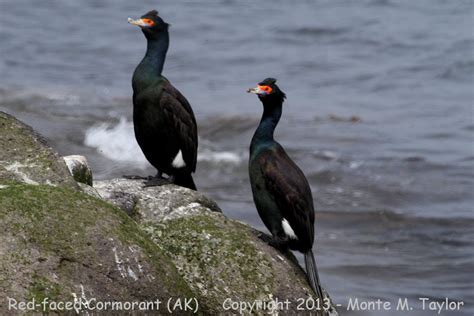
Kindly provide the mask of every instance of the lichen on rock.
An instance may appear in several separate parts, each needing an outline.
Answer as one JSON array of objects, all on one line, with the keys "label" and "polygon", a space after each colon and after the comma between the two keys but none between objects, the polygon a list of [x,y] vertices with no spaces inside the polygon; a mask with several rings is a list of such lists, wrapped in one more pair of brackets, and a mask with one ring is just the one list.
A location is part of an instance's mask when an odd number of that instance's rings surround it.
[{"label": "lichen on rock", "polygon": [[179,271],[194,291],[202,292],[201,300],[214,312],[223,312],[219,307],[226,298],[231,298],[235,301],[263,301],[271,299],[275,285],[272,265],[268,257],[247,237],[242,235],[242,231],[226,221],[222,215],[210,214],[209,216],[201,215],[172,220],[165,225],[145,224],[144,229],[149,232],[155,242],[159,245],[172,257]]},{"label": "lichen on rock", "polygon": [[171,261],[126,214],[107,203],[71,189],[42,185],[16,184],[0,190],[0,251],[2,255],[0,259],[0,274],[2,278],[0,288],[0,311],[6,312],[5,299],[10,296],[18,300],[47,297],[51,300],[73,300],[73,293],[80,293],[87,298],[123,300],[166,299],[173,296],[192,297],[193,293],[177,272]]},{"label": "lichen on rock", "polygon": [[[199,313],[208,315],[237,314],[236,310],[225,310],[224,302],[245,303],[283,301],[287,300],[292,303],[281,311],[268,306],[251,311],[247,310],[242,314],[308,314],[298,309],[298,300],[311,300],[314,294],[308,284],[304,273],[291,253],[279,251],[268,244],[269,237],[245,224],[226,218],[215,202],[201,193],[173,185],[146,187],[141,180],[116,179],[96,182],[93,187],[80,182],[91,183],[93,178],[76,177],[77,183],[69,173],[65,163],[32,129],[8,115],[0,112],[0,229],[0,315],[7,314],[7,297],[22,301],[47,298],[52,301],[70,301],[74,299],[105,301],[140,301],[159,300],[166,301],[170,298],[196,298],[199,303]],[[163,309],[155,314],[164,314]],[[83,160],[80,165],[88,166]]]},{"label": "lichen on rock", "polygon": [[[293,255],[288,252],[282,253],[268,244],[269,237],[240,222],[228,218],[206,201],[202,203],[202,194],[188,189],[170,185],[151,187],[145,187],[143,181],[137,180],[116,179],[96,182],[96,188],[104,198],[121,207],[128,212],[133,208],[133,216],[138,222],[143,231],[170,257],[181,275],[198,298],[203,309],[212,314],[225,313],[223,303],[230,299],[234,302],[255,302],[290,301],[288,308],[279,312],[286,315],[301,314],[301,310],[297,309],[299,300],[312,300],[314,295],[307,282],[306,277]],[[278,312],[277,310],[261,309],[251,314],[265,314]]]},{"label": "lichen on rock", "polygon": [[47,144],[45,140],[28,126],[17,120],[13,117],[3,112],[0,112],[0,184],[4,184],[14,182],[18,182],[30,184],[40,184],[59,185],[76,188],[78,187],[70,175],[64,162]]},{"label": "lichen on rock", "polygon": [[[157,222],[174,218],[199,214],[204,210],[218,212],[222,212],[217,204],[202,193],[173,185],[169,185],[146,187],[143,181],[139,180],[115,179],[103,181],[97,181],[94,186],[98,193],[105,199],[121,208],[134,218],[138,216],[141,222],[146,222],[150,221]],[[147,212],[139,211],[140,210],[148,210]]]},{"label": "lichen on rock", "polygon": [[69,173],[63,160],[30,128],[7,114],[0,113],[0,211],[0,315],[12,314],[8,309],[8,298],[25,302],[32,299],[41,300],[46,297],[51,301],[71,301],[75,298],[120,301],[166,300],[170,297],[194,297],[191,289],[178,273],[170,258],[138,227],[137,223],[116,207],[102,200],[83,193]]},{"label": "lichen on rock", "polygon": [[67,156],[62,156],[71,174],[76,182],[85,184],[91,186],[93,185],[93,174],[91,169],[88,164],[86,157],[79,155],[71,155]]}]

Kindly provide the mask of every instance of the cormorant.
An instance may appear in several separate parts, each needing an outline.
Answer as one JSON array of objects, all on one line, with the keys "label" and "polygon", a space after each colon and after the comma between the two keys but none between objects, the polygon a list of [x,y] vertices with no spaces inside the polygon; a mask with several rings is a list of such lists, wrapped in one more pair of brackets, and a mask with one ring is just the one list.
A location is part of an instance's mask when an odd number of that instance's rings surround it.
[{"label": "cormorant", "polygon": [[153,10],[145,14],[141,18],[136,20],[129,18],[129,23],[140,27],[147,40],[147,50],[143,59],[134,71],[132,82],[133,92],[133,117],[135,136],[138,143],[148,161],[157,169],[156,179],[159,180],[163,172],[169,175],[169,180],[175,184],[195,190],[196,188],[191,173],[195,171],[196,165],[198,141],[196,121],[191,106],[184,96],[162,75],[163,68],[169,44],[168,24],[162,20],[157,11]]},{"label": "cormorant", "polygon": [[276,79],[268,78],[258,84],[256,88],[250,89],[246,92],[257,94],[264,107],[262,118],[251,142],[249,162],[249,173],[254,202],[261,218],[267,228],[272,234],[274,243],[281,247],[299,251],[304,254],[306,269],[309,282],[319,299],[320,306],[324,306],[323,296],[312,248],[314,240],[314,209],[312,195],[308,181],[299,167],[293,162],[279,143],[274,140],[274,131],[281,117],[283,101],[286,97],[276,84]]}]

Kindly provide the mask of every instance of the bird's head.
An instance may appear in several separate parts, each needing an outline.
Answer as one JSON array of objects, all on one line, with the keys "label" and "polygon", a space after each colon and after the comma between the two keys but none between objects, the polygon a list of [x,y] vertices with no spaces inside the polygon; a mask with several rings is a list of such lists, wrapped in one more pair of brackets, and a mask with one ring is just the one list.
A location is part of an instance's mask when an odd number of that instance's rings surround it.
[{"label": "bird's head", "polygon": [[128,18],[128,23],[135,25],[140,27],[147,38],[150,36],[156,36],[161,32],[168,29],[169,24],[163,21],[163,19],[158,15],[158,11],[152,10],[142,16],[138,19]]},{"label": "bird's head", "polygon": [[274,99],[278,99],[282,100],[285,99],[286,95],[280,89],[276,84],[276,79],[272,78],[267,78],[262,81],[263,82],[258,83],[256,87],[247,90],[248,93],[252,93],[257,94],[261,101],[264,101]]}]

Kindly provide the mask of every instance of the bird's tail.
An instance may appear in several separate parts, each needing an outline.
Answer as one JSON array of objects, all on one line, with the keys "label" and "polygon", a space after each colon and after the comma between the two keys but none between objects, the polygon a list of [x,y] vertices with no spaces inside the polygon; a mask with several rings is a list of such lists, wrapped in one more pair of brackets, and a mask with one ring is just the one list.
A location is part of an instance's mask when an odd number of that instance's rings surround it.
[{"label": "bird's tail", "polygon": [[197,191],[197,189],[192,177],[193,176],[189,173],[176,173],[174,176],[174,184],[184,187]]},{"label": "bird's tail", "polygon": [[311,249],[304,253],[304,256],[307,275],[311,288],[312,288],[318,297],[317,297],[319,300],[320,306],[324,306],[324,302],[323,300],[324,298],[320,283],[319,277],[315,260],[312,249]]}]

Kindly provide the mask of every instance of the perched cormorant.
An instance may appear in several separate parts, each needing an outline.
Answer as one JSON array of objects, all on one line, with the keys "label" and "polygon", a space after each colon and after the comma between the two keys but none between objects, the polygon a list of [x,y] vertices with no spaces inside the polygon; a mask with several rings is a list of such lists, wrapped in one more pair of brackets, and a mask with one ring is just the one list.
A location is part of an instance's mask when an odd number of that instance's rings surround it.
[{"label": "perched cormorant", "polygon": [[274,130],[280,119],[282,112],[282,105],[286,96],[276,84],[276,80],[268,77],[255,88],[247,90],[251,93],[257,94],[263,105],[264,111],[259,125],[251,141],[249,163],[249,172],[254,201],[260,217],[273,237],[273,241],[279,246],[302,252],[304,256],[308,279],[311,286],[317,295],[322,306],[324,301],[312,248],[314,240],[314,209],[311,189],[305,176],[298,166],[293,162],[279,143],[274,140]]},{"label": "perched cormorant", "polygon": [[198,142],[196,121],[191,106],[184,96],[162,75],[163,68],[169,44],[168,24],[159,17],[157,10],[152,10],[136,20],[129,18],[129,23],[140,27],[147,40],[147,50],[143,59],[134,71],[132,82],[133,90],[133,116],[135,136],[146,158],[158,171],[156,178],[161,178],[162,173],[167,173],[174,184],[197,190],[191,174],[196,168],[196,163]]}]

